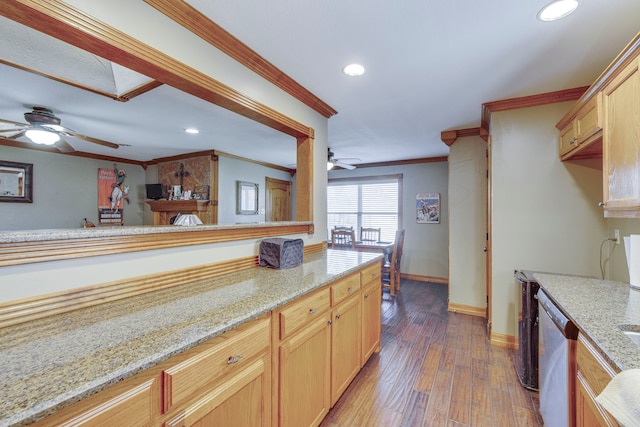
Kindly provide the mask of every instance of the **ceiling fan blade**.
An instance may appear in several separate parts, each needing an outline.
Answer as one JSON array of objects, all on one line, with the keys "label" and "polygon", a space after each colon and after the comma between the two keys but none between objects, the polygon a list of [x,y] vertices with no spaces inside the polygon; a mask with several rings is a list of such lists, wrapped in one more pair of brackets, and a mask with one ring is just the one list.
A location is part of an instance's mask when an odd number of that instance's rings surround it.
[{"label": "ceiling fan blade", "polygon": [[14,127],[20,127],[24,128],[29,126],[28,124],[17,122],[12,121],[3,119],[0,119],[0,127],[6,127],[6,125],[10,125]]},{"label": "ceiling fan blade", "polygon": [[121,145],[110,142],[95,138],[75,133],[67,132],[63,132],[64,136],[69,136],[84,140],[85,141],[93,143],[107,147],[115,149],[118,149]]},{"label": "ceiling fan blade", "polygon": [[348,170],[352,170],[356,168],[355,166],[335,160],[335,165]]},{"label": "ceiling fan blade", "polygon": [[11,131],[18,132],[12,135],[1,135],[0,133],[0,138],[5,139],[9,139],[14,140],[19,138],[25,135],[27,129],[13,129],[9,130],[0,130],[0,132],[7,132]]},{"label": "ceiling fan blade", "polygon": [[61,153],[71,153],[76,151],[68,142],[63,139],[61,139],[55,143],[55,145]]},{"label": "ceiling fan blade", "polygon": [[340,157],[342,158],[334,159],[339,162],[354,163],[358,163],[363,161],[359,158],[344,158]]},{"label": "ceiling fan blade", "polygon": [[13,127],[11,128],[5,128],[7,129],[0,128],[0,132],[6,133],[15,132],[23,132],[27,130],[23,127]]}]

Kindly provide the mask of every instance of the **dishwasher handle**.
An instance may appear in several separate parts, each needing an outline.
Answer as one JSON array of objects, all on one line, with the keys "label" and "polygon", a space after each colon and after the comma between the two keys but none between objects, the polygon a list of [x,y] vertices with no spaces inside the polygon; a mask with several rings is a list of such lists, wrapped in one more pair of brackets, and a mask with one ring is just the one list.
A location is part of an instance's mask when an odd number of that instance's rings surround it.
[{"label": "dishwasher handle", "polygon": [[562,312],[541,288],[537,293],[539,305],[554,323],[558,329],[566,339],[577,340],[578,330],[575,324]]}]

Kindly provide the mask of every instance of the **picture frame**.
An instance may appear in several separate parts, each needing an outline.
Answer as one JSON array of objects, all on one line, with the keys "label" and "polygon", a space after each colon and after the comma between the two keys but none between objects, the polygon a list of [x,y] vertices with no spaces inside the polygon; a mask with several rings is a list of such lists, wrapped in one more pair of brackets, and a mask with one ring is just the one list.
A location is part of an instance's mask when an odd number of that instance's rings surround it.
[{"label": "picture frame", "polygon": [[0,202],[23,203],[33,203],[33,164],[4,161],[0,161]]},{"label": "picture frame", "polygon": [[255,183],[241,181],[237,181],[237,215],[254,215],[258,214],[258,194],[259,186]]},{"label": "picture frame", "polygon": [[418,193],[416,196],[416,222],[419,224],[429,224],[440,223],[440,193]]}]

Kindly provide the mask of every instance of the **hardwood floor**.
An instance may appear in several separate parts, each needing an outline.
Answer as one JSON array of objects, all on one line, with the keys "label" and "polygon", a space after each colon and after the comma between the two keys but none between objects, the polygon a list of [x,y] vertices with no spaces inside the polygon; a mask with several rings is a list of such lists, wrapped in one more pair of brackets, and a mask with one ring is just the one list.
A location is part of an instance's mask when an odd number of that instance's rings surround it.
[{"label": "hardwood floor", "polygon": [[514,369],[515,351],[490,345],[486,334],[485,319],[461,314],[447,312],[447,285],[403,280],[402,289],[394,299],[386,290],[383,294],[382,313],[382,351],[371,358],[320,426],[382,426],[386,427],[399,426],[543,426],[538,414],[538,393],[526,390],[520,385]]}]

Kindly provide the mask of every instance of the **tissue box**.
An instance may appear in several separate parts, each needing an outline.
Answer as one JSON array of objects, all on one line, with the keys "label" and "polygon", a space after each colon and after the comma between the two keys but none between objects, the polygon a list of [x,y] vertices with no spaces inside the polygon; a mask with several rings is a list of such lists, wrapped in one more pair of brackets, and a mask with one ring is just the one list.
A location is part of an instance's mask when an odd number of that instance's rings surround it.
[{"label": "tissue box", "polygon": [[303,260],[304,243],[302,239],[269,238],[261,240],[259,251],[259,266],[266,266],[278,269],[284,269],[294,267],[300,265]]}]

